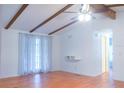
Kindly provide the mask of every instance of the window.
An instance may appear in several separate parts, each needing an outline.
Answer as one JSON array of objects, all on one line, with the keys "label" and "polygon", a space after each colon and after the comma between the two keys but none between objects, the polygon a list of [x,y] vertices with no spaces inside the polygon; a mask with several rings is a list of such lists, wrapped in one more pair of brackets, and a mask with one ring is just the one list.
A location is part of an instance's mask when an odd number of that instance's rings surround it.
[{"label": "window", "polygon": [[36,42],[35,55],[35,59],[36,57],[35,62],[35,70],[38,71],[40,70],[40,39],[38,38],[36,38]]},{"label": "window", "polygon": [[50,70],[51,52],[50,50],[51,46],[51,38],[50,38],[47,36],[42,36],[32,35],[24,34],[20,34],[19,45],[19,58],[20,56],[19,61],[19,74],[23,75],[24,74],[34,73],[41,72],[48,72]]}]

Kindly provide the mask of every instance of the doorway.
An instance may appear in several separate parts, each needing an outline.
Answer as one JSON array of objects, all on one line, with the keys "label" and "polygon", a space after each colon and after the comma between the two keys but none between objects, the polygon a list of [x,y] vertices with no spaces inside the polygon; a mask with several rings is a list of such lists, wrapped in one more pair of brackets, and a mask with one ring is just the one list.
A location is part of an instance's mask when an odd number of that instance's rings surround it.
[{"label": "doorway", "polygon": [[113,66],[112,68],[113,56],[113,49],[112,36],[112,32],[105,32],[103,33],[102,34],[102,38],[101,36],[102,44],[102,73],[107,72],[111,73],[112,71]]}]

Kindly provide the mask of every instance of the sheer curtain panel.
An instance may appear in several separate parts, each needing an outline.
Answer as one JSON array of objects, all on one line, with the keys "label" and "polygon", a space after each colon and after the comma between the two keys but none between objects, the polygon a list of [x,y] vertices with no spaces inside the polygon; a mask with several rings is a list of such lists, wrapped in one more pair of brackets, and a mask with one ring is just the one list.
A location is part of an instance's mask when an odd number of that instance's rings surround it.
[{"label": "sheer curtain panel", "polygon": [[19,74],[21,75],[33,73],[43,72],[47,72],[50,71],[51,65],[51,46],[52,48],[51,43],[51,37],[47,36],[33,35],[20,33],[19,36]]}]

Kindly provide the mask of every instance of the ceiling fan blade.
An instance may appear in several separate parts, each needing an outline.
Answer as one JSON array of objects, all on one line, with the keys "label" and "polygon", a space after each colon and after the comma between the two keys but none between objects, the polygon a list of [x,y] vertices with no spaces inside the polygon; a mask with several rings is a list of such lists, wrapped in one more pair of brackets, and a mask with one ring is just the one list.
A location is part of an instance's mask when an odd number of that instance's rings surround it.
[{"label": "ceiling fan blade", "polygon": [[103,4],[91,4],[90,7],[92,12],[95,13],[105,13],[103,14],[111,18],[112,19],[116,19],[116,12]]},{"label": "ceiling fan blade", "polygon": [[79,15],[79,12],[70,11],[66,11],[62,13],[78,13]]},{"label": "ceiling fan blade", "polygon": [[78,16],[74,16],[76,17],[73,17],[69,20],[73,20],[78,19]]},{"label": "ceiling fan blade", "polygon": [[91,14],[91,18],[93,19],[97,19],[96,18],[95,16]]},{"label": "ceiling fan blade", "polygon": [[[69,20],[78,20],[78,16],[74,16],[76,17],[73,17]],[[96,19],[96,17],[92,15],[91,16],[92,19]]]}]

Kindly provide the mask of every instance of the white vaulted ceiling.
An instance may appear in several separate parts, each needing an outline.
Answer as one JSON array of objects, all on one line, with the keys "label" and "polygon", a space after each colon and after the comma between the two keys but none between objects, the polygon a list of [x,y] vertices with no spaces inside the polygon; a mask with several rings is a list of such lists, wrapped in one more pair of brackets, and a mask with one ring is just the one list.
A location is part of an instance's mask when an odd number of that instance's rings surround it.
[{"label": "white vaulted ceiling", "polygon": [[[30,4],[22,13],[12,25],[10,28],[11,29],[15,29],[29,31],[35,27],[48,18],[55,13],[67,5],[65,4]],[[78,15],[71,13],[73,14],[67,13],[61,13],[61,14],[54,18],[44,25],[35,30],[37,32],[44,33],[42,34],[47,34],[67,24],[73,21],[73,20],[70,19],[77,16]],[[1,29],[5,27],[12,18],[20,8],[23,5],[19,4],[1,4],[0,7],[0,27]],[[66,10],[67,11],[74,11],[78,12],[79,10],[80,5],[73,5],[73,6]],[[121,6],[121,10],[119,6],[119,8],[113,8],[114,11],[115,9],[116,13],[118,11],[122,11],[120,12],[124,11],[124,8],[122,7]]]},{"label": "white vaulted ceiling", "polygon": [[5,24],[9,24],[8,23],[18,10],[21,6],[19,3],[19,5],[17,4],[0,4],[0,28],[3,28],[7,25]]},{"label": "white vaulted ceiling", "polygon": [[[11,28],[20,29],[24,30],[29,31],[34,28],[34,27],[38,25],[52,15],[64,7],[66,5],[55,5],[57,4],[53,5],[55,4],[49,5],[44,5],[46,4],[42,5],[38,4],[40,5],[29,5],[24,11],[18,19],[12,26]],[[40,29],[39,28],[40,32],[45,32],[44,29]]]}]

